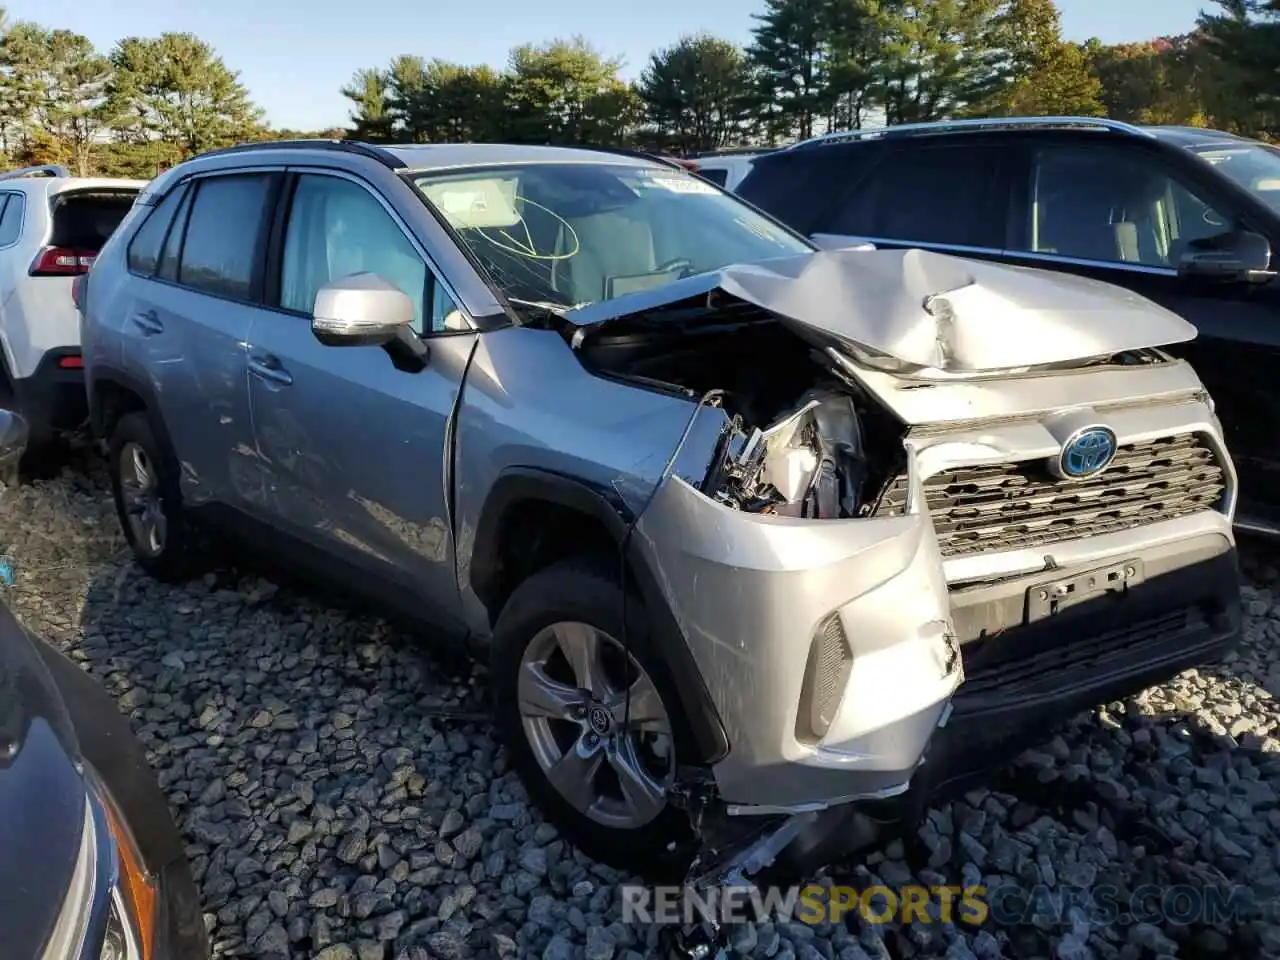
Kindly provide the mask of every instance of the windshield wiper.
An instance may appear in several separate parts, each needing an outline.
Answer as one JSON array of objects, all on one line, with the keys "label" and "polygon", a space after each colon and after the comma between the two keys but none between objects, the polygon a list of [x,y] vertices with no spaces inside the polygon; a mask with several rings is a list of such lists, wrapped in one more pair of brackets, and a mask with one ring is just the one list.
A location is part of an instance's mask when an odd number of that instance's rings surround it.
[{"label": "windshield wiper", "polygon": [[557,321],[562,318],[568,311],[575,309],[585,304],[566,305],[549,301],[537,301],[523,300],[518,298],[508,297],[508,301],[517,308],[522,317],[532,323],[541,324]]}]

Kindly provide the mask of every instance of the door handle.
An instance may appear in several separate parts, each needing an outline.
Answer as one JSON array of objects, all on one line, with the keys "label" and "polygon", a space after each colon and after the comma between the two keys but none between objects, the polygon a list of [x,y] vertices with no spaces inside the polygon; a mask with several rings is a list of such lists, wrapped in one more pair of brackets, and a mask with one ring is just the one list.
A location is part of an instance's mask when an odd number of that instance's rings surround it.
[{"label": "door handle", "polygon": [[145,336],[150,336],[162,333],[165,328],[154,311],[146,311],[132,315],[130,319],[133,326]]},{"label": "door handle", "polygon": [[249,372],[262,379],[280,385],[291,385],[292,377],[282,366],[278,358],[269,355],[265,356],[251,356],[248,361]]}]

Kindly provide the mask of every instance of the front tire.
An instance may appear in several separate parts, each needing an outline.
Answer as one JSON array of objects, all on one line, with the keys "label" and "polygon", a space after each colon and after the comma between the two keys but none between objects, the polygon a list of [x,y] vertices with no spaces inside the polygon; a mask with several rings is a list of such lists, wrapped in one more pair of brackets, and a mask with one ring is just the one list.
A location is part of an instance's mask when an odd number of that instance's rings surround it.
[{"label": "front tire", "polygon": [[693,851],[687,814],[670,803],[667,792],[674,779],[678,746],[688,742],[688,725],[663,660],[654,656],[643,603],[628,594],[625,635],[622,628],[623,588],[603,563],[574,560],[537,572],[515,590],[498,618],[491,649],[491,682],[496,724],[514,766],[535,802],[566,839],[592,858],[620,869],[655,877],[682,876]]},{"label": "front tire", "polygon": [[121,527],[139,565],[151,576],[164,582],[177,583],[187,580],[194,571],[196,556],[194,537],[183,511],[176,469],[155,437],[147,416],[142,413],[128,413],[116,425],[108,444],[108,460],[114,499]]}]

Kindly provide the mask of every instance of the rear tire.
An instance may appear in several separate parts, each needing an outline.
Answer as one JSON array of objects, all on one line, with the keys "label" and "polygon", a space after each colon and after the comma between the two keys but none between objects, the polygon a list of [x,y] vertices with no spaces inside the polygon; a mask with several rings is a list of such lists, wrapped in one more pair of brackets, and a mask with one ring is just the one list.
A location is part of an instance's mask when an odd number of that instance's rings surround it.
[{"label": "rear tire", "polygon": [[[690,742],[689,726],[664,661],[654,655],[644,603],[629,594],[626,600],[627,649],[621,644],[623,588],[607,570],[609,563],[576,559],[537,572],[516,589],[499,615],[491,646],[491,688],[497,729],[530,796],[566,839],[590,857],[614,867],[656,879],[682,878],[694,851],[688,816],[667,799],[666,789],[673,782],[679,746]],[[628,685],[632,694],[629,708],[623,704]]]},{"label": "rear tire", "polygon": [[189,579],[197,567],[198,553],[194,535],[183,510],[175,461],[156,439],[145,413],[128,413],[118,421],[108,443],[108,462],[114,499],[121,527],[139,565],[151,576],[164,582],[177,583]]}]

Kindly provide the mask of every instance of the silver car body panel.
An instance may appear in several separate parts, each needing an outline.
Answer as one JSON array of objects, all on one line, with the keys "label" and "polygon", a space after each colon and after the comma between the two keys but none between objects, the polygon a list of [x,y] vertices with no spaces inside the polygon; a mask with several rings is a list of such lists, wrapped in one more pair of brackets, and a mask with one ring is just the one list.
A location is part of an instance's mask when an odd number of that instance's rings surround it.
[{"label": "silver car body panel", "polygon": [[467,621],[479,636],[488,636],[491,616],[472,589],[471,564],[476,530],[492,489],[504,473],[512,469],[534,469],[572,478],[616,503],[632,517],[643,511],[690,421],[693,426],[669,475],[691,482],[699,482],[707,470],[714,444],[727,421],[724,411],[705,407],[700,411],[687,400],[596,377],[586,372],[557,333],[513,326],[482,335],[471,360],[457,421],[455,462],[465,465],[456,476],[457,573]]},{"label": "silver car body panel", "polygon": [[[677,478],[666,482],[637,526],[637,534],[683,630],[734,747],[715,769],[718,788],[729,802],[746,805],[791,806],[888,795],[905,790],[962,676],[942,674],[937,667],[946,637],[954,633],[948,590],[964,583],[996,583],[996,593],[1023,594],[1030,579],[1051,570],[1060,577],[1118,558],[1142,560],[1153,569],[1176,569],[1234,546],[1235,479],[1215,416],[1203,402],[1136,407],[1108,412],[1106,421],[1123,445],[1177,433],[1197,433],[1209,440],[1229,478],[1222,508],[1118,533],[1023,549],[942,560],[923,500],[922,485],[931,476],[956,466],[1027,461],[1055,455],[1074,415],[981,423],[907,439],[911,490],[907,517],[832,521],[760,516],[725,509]],[[852,650],[853,667],[835,720],[819,744],[803,743],[794,734],[808,648],[821,621],[836,612]],[[786,776],[761,775],[786,766]],[[1090,420],[1092,411],[1072,411]]]},{"label": "silver car body panel", "polygon": [[[1095,358],[1193,339],[1196,329],[1176,315],[1124,289],[1085,278],[970,260],[922,250],[874,250],[840,249],[729,267],[692,279],[707,292],[718,289],[801,326],[823,332],[854,351],[861,364],[923,379],[1010,371]],[[571,311],[568,318],[578,324],[597,324],[697,292],[692,281],[686,288],[676,283],[647,294],[623,297]]]},{"label": "silver car body panel", "polygon": [[839,359],[842,368],[906,424],[915,427],[960,425],[967,422],[1042,415],[1049,412],[1088,407],[1110,416],[1111,412],[1131,408],[1143,409],[1206,398],[1206,392],[1194,369],[1182,359],[1138,366],[1102,365],[1003,378],[929,382],[904,378],[853,363]]}]

